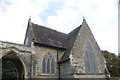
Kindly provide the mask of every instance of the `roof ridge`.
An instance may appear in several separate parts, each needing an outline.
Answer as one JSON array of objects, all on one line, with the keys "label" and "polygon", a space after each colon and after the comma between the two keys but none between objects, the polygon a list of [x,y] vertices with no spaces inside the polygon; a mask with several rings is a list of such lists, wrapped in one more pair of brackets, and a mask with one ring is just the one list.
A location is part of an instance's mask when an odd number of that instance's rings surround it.
[{"label": "roof ridge", "polygon": [[33,33],[32,34],[34,35],[35,41],[34,42],[36,43],[48,45],[58,47],[65,48],[66,50],[66,44],[65,43],[67,40],[67,34],[61,32],[50,28],[46,27],[45,26],[32,23],[32,25],[31,25],[33,32],[32,30]]},{"label": "roof ridge", "polygon": [[48,27],[42,25],[36,24],[32,22],[31,21],[32,24],[37,26],[45,28],[56,32],[61,33],[67,35],[66,33],[62,32],[59,31]]}]

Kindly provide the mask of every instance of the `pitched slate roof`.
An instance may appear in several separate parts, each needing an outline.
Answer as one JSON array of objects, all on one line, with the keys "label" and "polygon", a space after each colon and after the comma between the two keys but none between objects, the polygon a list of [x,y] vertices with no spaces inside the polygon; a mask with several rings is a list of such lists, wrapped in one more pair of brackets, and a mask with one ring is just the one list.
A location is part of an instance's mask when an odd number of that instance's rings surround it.
[{"label": "pitched slate roof", "polygon": [[67,34],[59,32],[55,30],[53,30],[49,28],[47,28],[43,26],[32,23],[31,24],[33,31],[35,41],[34,42],[47,45],[56,47],[61,48],[65,48],[66,49],[67,48],[66,44],[67,40]]},{"label": "pitched slate roof", "polygon": [[[59,49],[60,48],[65,49],[65,52],[59,62],[60,62],[60,63],[65,61],[68,60],[69,60],[69,56],[73,47],[73,46],[78,34],[80,31],[82,25],[79,26],[68,34],[67,34],[60,32],[57,31],[43,26],[36,24],[32,23],[29,21],[28,25],[29,29],[31,26],[32,31],[31,29],[30,32],[31,30],[30,35],[32,35],[32,38],[34,38],[34,43],[41,44],[49,46],[55,47]],[[85,21],[85,19],[82,20]]]},{"label": "pitched slate roof", "polygon": [[60,60],[60,62],[62,62],[69,59],[69,56],[74,43],[79,32],[81,27],[81,25],[72,31],[68,34],[62,33],[55,30],[53,30],[49,28],[47,28],[43,26],[32,23],[31,23],[33,30],[34,38],[36,43],[39,43],[47,45],[54,46],[60,48],[65,48],[66,50],[64,54]]},{"label": "pitched slate roof", "polygon": [[60,60],[60,62],[61,62],[65,61],[69,59],[69,57],[71,50],[73,47],[75,41],[80,30],[81,26],[81,25],[75,29],[68,34],[67,41],[67,49],[64,54]]}]

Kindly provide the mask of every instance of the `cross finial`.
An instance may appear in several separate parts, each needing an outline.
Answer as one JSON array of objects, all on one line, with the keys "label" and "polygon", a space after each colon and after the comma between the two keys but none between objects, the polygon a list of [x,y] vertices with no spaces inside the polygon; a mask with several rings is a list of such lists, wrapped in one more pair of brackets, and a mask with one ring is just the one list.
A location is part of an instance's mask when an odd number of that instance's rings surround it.
[{"label": "cross finial", "polygon": [[83,17],[83,22],[85,19],[83,15]]},{"label": "cross finial", "polygon": [[29,18],[29,22],[31,22],[31,15]]},{"label": "cross finial", "polygon": [[85,20],[84,16],[83,15],[83,20]]}]

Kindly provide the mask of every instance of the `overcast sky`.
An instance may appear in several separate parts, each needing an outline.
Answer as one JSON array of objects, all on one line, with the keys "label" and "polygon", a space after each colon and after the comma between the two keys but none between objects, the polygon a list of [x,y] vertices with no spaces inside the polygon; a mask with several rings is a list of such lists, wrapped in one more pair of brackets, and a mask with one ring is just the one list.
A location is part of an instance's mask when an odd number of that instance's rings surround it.
[{"label": "overcast sky", "polygon": [[85,18],[95,37],[95,38],[99,45],[102,50],[107,50],[109,51],[117,54],[118,52],[118,5],[117,0],[0,0],[0,40],[23,44],[26,30],[28,22],[29,16],[31,16],[31,20],[36,24],[42,25],[65,33],[68,33],[81,24],[84,16],[84,18]]}]

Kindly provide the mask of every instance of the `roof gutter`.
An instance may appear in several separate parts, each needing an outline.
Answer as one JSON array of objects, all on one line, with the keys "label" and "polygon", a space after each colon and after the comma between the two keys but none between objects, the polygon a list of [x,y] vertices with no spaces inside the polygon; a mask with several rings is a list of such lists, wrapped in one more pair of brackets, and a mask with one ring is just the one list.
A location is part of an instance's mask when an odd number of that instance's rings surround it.
[{"label": "roof gutter", "polygon": [[58,48],[62,50],[66,50],[67,48],[60,47],[56,46],[53,46],[41,43],[35,42],[34,41],[34,45],[37,46],[41,46],[45,47],[58,49]]}]

